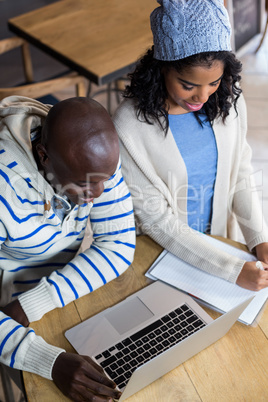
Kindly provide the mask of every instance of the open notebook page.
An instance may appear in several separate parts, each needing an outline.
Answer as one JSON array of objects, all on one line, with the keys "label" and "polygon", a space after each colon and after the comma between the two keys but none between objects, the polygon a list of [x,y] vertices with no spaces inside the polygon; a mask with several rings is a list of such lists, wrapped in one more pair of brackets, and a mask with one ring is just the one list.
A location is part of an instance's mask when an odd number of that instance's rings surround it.
[{"label": "open notebook page", "polygon": [[[254,299],[244,311],[238,319],[245,324],[252,324],[268,297],[268,288],[262,290],[258,292],[249,291],[225,280],[207,273],[181,260],[177,257],[166,251],[163,252],[148,271],[146,275],[154,279],[158,279],[170,284],[202,300],[221,312],[226,312],[251,296],[255,294]],[[248,261],[252,261],[257,259],[251,254],[246,252],[206,235],[206,240],[215,246],[231,254]]]}]

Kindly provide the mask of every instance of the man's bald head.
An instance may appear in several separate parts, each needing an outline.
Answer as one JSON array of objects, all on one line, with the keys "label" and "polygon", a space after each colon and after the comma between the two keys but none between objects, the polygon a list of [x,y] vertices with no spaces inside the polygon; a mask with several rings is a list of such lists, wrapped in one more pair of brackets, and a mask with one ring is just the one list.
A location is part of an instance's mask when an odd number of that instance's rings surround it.
[{"label": "man's bald head", "polygon": [[[42,132],[41,144],[37,146],[37,150],[39,157],[41,163],[49,180],[54,187],[58,186],[65,187],[71,183],[81,183],[85,186],[88,181],[92,179],[95,182],[102,182],[101,177],[105,178],[114,173],[119,159],[119,150],[118,137],[110,116],[105,109],[97,102],[91,99],[85,98],[71,98],[58,103],[52,107],[47,116]],[[99,189],[83,199],[94,198],[100,195],[100,189]],[[71,198],[66,187],[63,192]]]},{"label": "man's bald head", "polygon": [[75,154],[80,156],[86,148],[87,152],[106,152],[110,146],[117,147],[118,143],[118,137],[111,119],[104,107],[92,99],[79,97],[67,99],[53,106],[49,112],[45,121],[42,133],[42,142],[48,150],[52,150],[65,155],[67,152],[75,156]]}]

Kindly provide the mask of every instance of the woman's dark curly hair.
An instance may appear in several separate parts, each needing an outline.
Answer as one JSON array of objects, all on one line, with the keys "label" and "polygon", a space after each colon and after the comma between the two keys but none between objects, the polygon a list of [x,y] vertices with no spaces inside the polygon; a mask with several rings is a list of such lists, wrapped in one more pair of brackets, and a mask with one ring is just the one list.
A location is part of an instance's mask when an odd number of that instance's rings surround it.
[{"label": "woman's dark curly hair", "polygon": [[130,84],[126,88],[124,94],[124,98],[133,98],[136,104],[138,118],[143,118],[147,123],[152,124],[155,119],[166,133],[169,127],[168,118],[168,112],[165,108],[165,103],[168,96],[162,72],[164,70],[174,69],[181,74],[185,69],[196,66],[206,66],[210,67],[215,60],[222,61],[224,65],[224,72],[219,87],[216,92],[211,95],[201,110],[194,113],[201,125],[201,120],[197,117],[204,112],[211,124],[216,117],[221,117],[224,122],[233,103],[236,108],[237,101],[242,91],[237,84],[241,78],[240,73],[242,69],[242,64],[236,58],[232,52],[226,51],[200,53],[177,61],[160,61],[153,58],[153,46],[139,61],[133,73],[129,74]]}]

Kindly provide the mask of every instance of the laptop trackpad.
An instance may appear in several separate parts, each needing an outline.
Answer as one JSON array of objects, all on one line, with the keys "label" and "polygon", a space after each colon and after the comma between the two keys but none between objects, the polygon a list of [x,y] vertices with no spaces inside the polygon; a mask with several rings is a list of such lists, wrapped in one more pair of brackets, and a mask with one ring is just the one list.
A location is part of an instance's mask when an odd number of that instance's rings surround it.
[{"label": "laptop trackpad", "polygon": [[104,316],[120,335],[121,335],[154,316],[153,312],[137,297],[135,297],[130,300],[125,302],[109,311]]}]

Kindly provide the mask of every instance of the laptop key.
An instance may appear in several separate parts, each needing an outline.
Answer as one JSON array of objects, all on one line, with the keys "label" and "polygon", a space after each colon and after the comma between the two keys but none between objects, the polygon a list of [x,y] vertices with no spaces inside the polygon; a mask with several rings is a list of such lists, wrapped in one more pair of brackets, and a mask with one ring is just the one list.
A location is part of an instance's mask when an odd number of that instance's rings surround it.
[{"label": "laptop key", "polygon": [[177,340],[181,340],[182,336],[180,333],[177,333],[174,335]]},{"label": "laptop key", "polygon": [[142,338],[142,341],[145,343],[147,343],[149,340],[148,336],[146,336]]},{"label": "laptop key", "polygon": [[115,372],[113,370],[112,371],[110,367],[107,367],[105,370],[108,375],[112,378],[116,376],[117,376]]},{"label": "laptop key", "polygon": [[192,316],[194,313],[190,310],[186,311],[183,313],[188,317]]},{"label": "laptop key", "polygon": [[144,357],[142,356],[138,356],[137,359],[138,362],[140,363],[144,361]]},{"label": "laptop key", "polygon": [[106,349],[104,353],[103,351],[103,357],[106,357],[104,358],[108,359],[106,358],[111,356],[111,353],[107,350]]},{"label": "laptop key", "polygon": [[138,364],[137,361],[138,360],[133,359],[135,360],[130,361],[130,365],[133,367],[134,367]]},{"label": "laptop key", "polygon": [[157,349],[155,348],[151,348],[149,351],[149,353],[153,356],[157,354]]},{"label": "laptop key", "polygon": [[127,338],[121,342],[125,345],[123,346],[128,346],[132,343],[131,340],[132,339]]},{"label": "laptop key", "polygon": [[114,379],[114,381],[119,387],[120,385],[120,384],[125,382],[125,377],[121,375],[121,376],[118,377]]},{"label": "laptop key", "polygon": [[124,356],[123,360],[126,362],[129,362],[131,359],[130,355],[125,355],[127,356]]},{"label": "laptop key", "polygon": [[192,324],[195,328],[203,326],[203,322],[199,319]]},{"label": "laptop key", "polygon": [[177,342],[175,337],[173,336],[172,336],[168,339],[170,343],[174,343]]},{"label": "laptop key", "polygon": [[166,323],[171,320],[171,317],[168,315],[164,315],[166,316],[162,317],[162,321],[165,323]]},{"label": "laptop key", "polygon": [[198,318],[195,314],[193,315],[189,317],[188,317],[187,321],[190,323],[192,323],[197,320],[198,320]]},{"label": "laptop key", "polygon": [[110,365],[111,364],[116,361],[116,357],[115,356],[111,356],[111,357],[100,363],[103,368],[104,366],[104,368]]},{"label": "laptop key", "polygon": [[128,379],[131,377],[132,373],[131,371],[127,371],[129,372],[125,372],[125,377]]},{"label": "laptop key", "polygon": [[113,371],[117,370],[115,369],[118,368],[118,366],[116,362],[115,362],[111,364],[110,367]]},{"label": "laptop key", "polygon": [[141,354],[145,351],[143,347],[141,347],[137,349],[137,353],[140,354]]},{"label": "laptop key", "polygon": [[157,320],[157,321],[144,328],[136,333],[134,335],[130,336],[130,339],[135,342],[136,341],[141,338],[141,337],[146,335],[150,332],[151,332],[161,326],[162,324],[161,320]]},{"label": "laptop key", "polygon": [[131,367],[129,363],[127,363],[123,366],[124,372],[125,372],[131,369]]},{"label": "laptop key", "polygon": [[117,371],[118,376],[119,375],[123,374],[124,371],[122,367],[119,367]]},{"label": "laptop key", "polygon": [[164,348],[165,347],[169,346],[170,342],[167,340],[166,339],[163,343]]}]

